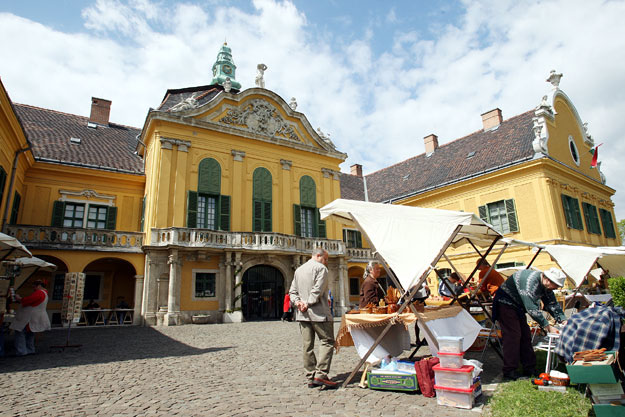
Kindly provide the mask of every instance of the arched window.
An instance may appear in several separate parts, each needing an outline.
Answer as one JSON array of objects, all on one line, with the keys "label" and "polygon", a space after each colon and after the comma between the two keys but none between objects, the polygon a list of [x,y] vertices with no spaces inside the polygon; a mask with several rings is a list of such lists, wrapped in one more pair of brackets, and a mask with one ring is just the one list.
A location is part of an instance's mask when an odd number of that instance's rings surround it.
[{"label": "arched window", "polygon": [[266,168],[260,167],[254,171],[253,178],[253,231],[262,232],[272,232],[272,179],[271,174]]},{"label": "arched window", "polygon": [[230,228],[230,196],[225,195],[221,195],[221,168],[218,162],[212,158],[205,158],[200,163],[198,167],[198,191],[188,191],[187,210],[187,227],[192,228],[202,228],[228,231]]},{"label": "arched window", "polygon": [[326,237],[326,232],[325,221],[321,221],[319,217],[319,211],[316,206],[316,186],[314,180],[309,176],[305,175],[300,178],[300,205],[294,205],[294,229],[296,235],[304,237]]}]

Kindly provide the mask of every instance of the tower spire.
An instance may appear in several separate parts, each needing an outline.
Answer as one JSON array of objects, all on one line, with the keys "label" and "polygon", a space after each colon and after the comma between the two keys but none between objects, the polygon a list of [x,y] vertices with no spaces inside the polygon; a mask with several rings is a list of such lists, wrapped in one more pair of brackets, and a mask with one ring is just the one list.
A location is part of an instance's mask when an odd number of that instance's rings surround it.
[{"label": "tower spire", "polygon": [[224,42],[218,53],[216,61],[213,65],[212,69],[213,73],[213,78],[210,84],[217,84],[223,86],[227,79],[229,79],[229,83],[232,89],[241,90],[241,84],[235,79],[236,67],[232,58],[231,48],[227,46],[226,39]]}]

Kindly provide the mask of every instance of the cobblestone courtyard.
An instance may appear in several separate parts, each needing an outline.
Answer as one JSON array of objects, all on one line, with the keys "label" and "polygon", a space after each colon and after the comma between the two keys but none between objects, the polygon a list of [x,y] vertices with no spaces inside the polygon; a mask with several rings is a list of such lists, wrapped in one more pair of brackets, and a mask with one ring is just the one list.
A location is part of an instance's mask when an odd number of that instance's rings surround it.
[{"label": "cobblestone courtyard", "polygon": [[[194,325],[155,328],[143,327],[91,328],[72,329],[70,344],[83,344],[81,349],[68,349],[64,352],[49,352],[49,346],[65,344],[66,331],[60,329],[45,333],[37,342],[39,354],[33,356],[0,358],[0,416],[6,416],[227,416],[362,416],[395,415],[478,416],[481,410],[463,410],[436,406],[436,398],[425,398],[418,394],[362,389],[357,386],[359,375],[346,389],[324,390],[307,388],[303,374],[299,328],[296,323],[270,322],[252,322],[236,324]],[[355,348],[344,348],[334,356],[331,373],[334,379],[343,380],[358,362]],[[483,382],[489,383],[487,366]],[[418,353],[427,354],[427,347]]]}]

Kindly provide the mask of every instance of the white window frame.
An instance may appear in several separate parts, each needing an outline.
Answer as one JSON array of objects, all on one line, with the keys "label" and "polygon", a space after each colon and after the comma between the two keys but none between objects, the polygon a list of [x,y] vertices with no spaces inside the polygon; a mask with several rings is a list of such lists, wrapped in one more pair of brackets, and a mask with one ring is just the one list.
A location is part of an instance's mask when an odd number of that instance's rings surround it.
[{"label": "white window frame", "polygon": [[[574,140],[572,135],[568,135],[568,143],[569,151],[574,162],[577,166],[580,166],[580,159],[581,159],[580,155],[579,150]],[[577,159],[576,159],[571,151],[571,145],[574,149],[577,155]]]},{"label": "white window frame", "polygon": [[[218,269],[192,269],[192,277],[191,296],[193,301],[217,301],[219,297],[218,297],[220,289],[220,275]],[[196,297],[195,293],[196,283],[196,277],[198,273],[215,273],[215,297]]]},{"label": "white window frame", "polygon": [[[85,200],[74,199],[68,198],[62,198],[58,201],[63,201],[64,203],[75,204],[84,204],[85,208],[83,216],[83,225],[82,229],[97,230],[109,230],[105,228],[103,229],[91,228],[87,227],[88,219],[89,208],[91,205],[100,206],[106,206],[107,208],[114,207],[113,201],[101,202],[96,202]],[[106,227],[106,220],[105,225]]]}]

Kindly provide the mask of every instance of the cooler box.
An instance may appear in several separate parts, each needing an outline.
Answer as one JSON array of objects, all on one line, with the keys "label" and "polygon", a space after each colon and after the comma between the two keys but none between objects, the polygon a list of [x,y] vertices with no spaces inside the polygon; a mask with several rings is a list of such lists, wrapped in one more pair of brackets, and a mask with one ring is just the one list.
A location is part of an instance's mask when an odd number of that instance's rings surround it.
[{"label": "cooler box", "polygon": [[367,377],[368,387],[372,389],[402,391],[418,391],[418,386],[416,374],[409,374],[404,372],[378,371],[375,370],[368,373]]},{"label": "cooler box", "polygon": [[469,365],[464,365],[459,368],[447,368],[441,367],[439,363],[432,368],[435,374],[435,385],[446,388],[470,389],[473,385],[473,371],[474,367]]},{"label": "cooler box", "polygon": [[466,389],[443,387],[436,385],[434,387],[436,391],[437,403],[439,405],[457,407],[457,408],[472,409],[474,404],[475,395],[474,394],[475,386]]}]

